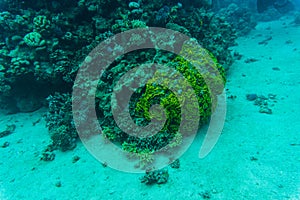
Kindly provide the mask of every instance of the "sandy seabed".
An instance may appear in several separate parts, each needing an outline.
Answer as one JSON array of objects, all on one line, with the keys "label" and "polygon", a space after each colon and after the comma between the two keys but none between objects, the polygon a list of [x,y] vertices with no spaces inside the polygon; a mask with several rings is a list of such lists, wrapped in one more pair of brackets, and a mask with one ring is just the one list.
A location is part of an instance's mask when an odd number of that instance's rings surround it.
[{"label": "sandy seabed", "polygon": [[[0,145],[8,142],[10,146],[0,149],[0,199],[40,199],[44,200],[93,199],[125,200],[152,199],[201,199],[205,198],[220,199],[300,199],[300,31],[300,27],[292,25],[290,17],[284,17],[279,20],[270,22],[261,22],[248,36],[238,38],[237,44],[232,50],[242,55],[241,59],[236,61],[228,72],[226,89],[227,93],[227,115],[223,131],[215,147],[208,156],[203,159],[198,158],[199,149],[203,138],[200,133],[191,147],[180,159],[181,165],[179,169],[168,168],[170,176],[166,184],[149,186],[141,183],[139,179],[142,175],[121,172],[104,166],[89,153],[79,141],[75,150],[66,152],[56,152],[55,160],[51,162],[40,161],[39,156],[50,140],[43,117],[47,109],[41,109],[32,113],[21,113],[10,115],[0,114],[0,130],[4,130],[7,124],[16,124],[16,130],[12,134],[0,139]],[[268,108],[272,109],[272,114],[260,113],[260,107],[253,102],[246,99],[246,94],[256,94],[268,97]],[[80,156],[79,162],[72,163],[73,156]],[[205,132],[205,128],[199,132]]]}]

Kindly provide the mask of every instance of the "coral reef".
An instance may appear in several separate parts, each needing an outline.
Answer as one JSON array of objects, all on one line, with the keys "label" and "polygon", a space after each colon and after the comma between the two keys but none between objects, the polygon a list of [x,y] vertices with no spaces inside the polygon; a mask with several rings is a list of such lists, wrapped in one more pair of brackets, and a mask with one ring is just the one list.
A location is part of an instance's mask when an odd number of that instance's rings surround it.
[{"label": "coral reef", "polygon": [[[50,149],[70,150],[74,148],[77,136],[72,119],[70,94],[75,77],[80,65],[90,51],[102,41],[114,34],[134,28],[144,28],[150,26],[158,26],[178,31],[197,39],[201,45],[212,53],[200,51],[206,55],[214,56],[215,63],[224,80],[217,80],[225,82],[224,68],[226,69],[234,62],[229,48],[235,44],[236,32],[232,25],[223,17],[211,10],[209,1],[200,1],[194,2],[184,1],[180,2],[140,1],[103,0],[55,1],[37,1],[33,4],[27,1],[6,0],[3,4],[0,13],[0,98],[1,106],[8,108],[10,113],[15,112],[31,112],[46,104],[44,100],[48,97],[49,110],[46,117],[47,124],[52,142]],[[125,55],[123,61],[110,68],[102,79],[102,86],[108,90],[125,72],[134,67],[136,63],[148,61],[156,61],[154,57],[160,57],[161,64],[166,64],[184,74],[197,93],[201,94],[199,114],[203,116],[201,124],[207,120],[211,112],[211,101],[208,97],[209,93],[200,76],[192,73],[193,69],[190,64],[183,59],[167,53],[149,50],[148,52],[135,52],[129,55]],[[144,152],[140,159],[151,161],[149,153],[172,140],[171,146],[175,147],[181,143],[182,135],[174,128],[165,128],[152,142],[147,140],[137,141],[123,133],[114,122],[109,103],[111,93],[99,89],[96,95],[97,110],[99,121],[103,129],[103,134],[107,139],[120,142],[123,148],[131,152]],[[169,125],[178,122],[179,111],[178,106],[180,102],[165,88],[149,84],[134,94],[136,98],[131,105],[131,114],[138,123],[145,124],[153,117],[159,118],[158,114],[149,112],[150,105],[159,102],[153,95],[160,91],[159,97],[162,97],[162,102],[167,108],[167,116],[173,116],[168,122]],[[244,21],[239,27],[249,22],[249,15],[245,14],[241,15],[241,11],[230,8],[231,12],[241,16]],[[137,36],[127,44],[136,44],[141,39]],[[46,160],[53,159],[52,154],[45,153]],[[192,53],[198,49],[189,48]],[[146,104],[149,99],[151,104]],[[147,92],[142,95],[143,90]],[[171,133],[172,137],[167,137]],[[144,153],[149,150],[148,154]]]},{"label": "coral reef", "polygon": [[[226,18],[222,16],[208,10],[204,8],[194,8],[189,15],[183,11],[179,10],[178,14],[178,18],[170,22],[183,26],[185,31],[188,30],[188,34],[186,31],[183,32],[186,34],[196,38],[203,47],[211,52],[218,60],[220,64],[222,64],[225,69],[228,69],[233,62],[233,58],[229,49],[230,47],[235,45],[235,40],[237,37],[236,31],[230,23],[226,21]],[[169,24],[168,27],[171,28]]]},{"label": "coral reef", "polygon": [[247,34],[252,30],[254,29],[257,23],[253,14],[249,8],[245,7],[245,8],[238,6],[238,4],[232,3],[228,5],[228,7],[222,9],[217,13],[226,19],[232,26],[236,31],[236,33],[238,36],[242,36]]},{"label": "coral reef", "polygon": [[49,107],[48,112],[45,117],[46,125],[49,130],[52,142],[50,145],[52,150],[57,149],[64,151],[74,149],[76,146],[76,140],[78,136],[72,119],[71,104],[71,95],[66,93],[64,94],[54,93],[56,94],[47,98],[49,103]]}]

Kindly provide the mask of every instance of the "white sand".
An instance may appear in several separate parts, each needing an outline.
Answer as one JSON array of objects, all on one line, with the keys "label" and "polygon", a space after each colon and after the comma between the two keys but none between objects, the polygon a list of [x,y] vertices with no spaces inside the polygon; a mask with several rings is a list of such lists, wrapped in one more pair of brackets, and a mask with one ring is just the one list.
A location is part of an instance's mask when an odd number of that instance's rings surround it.
[{"label": "white sand", "polygon": [[[181,165],[179,169],[169,169],[170,177],[166,184],[148,186],[139,182],[141,175],[124,173],[103,166],[87,152],[80,142],[75,150],[67,152],[56,152],[56,159],[51,162],[39,161],[39,154],[49,142],[49,137],[42,116],[47,110],[42,109],[33,113],[28,113],[0,116],[0,130],[5,129],[5,124],[16,124],[17,128],[13,134],[0,139],[0,145],[7,141],[11,144],[6,148],[0,148],[0,199],[66,199],[122,199],[126,200],[151,199],[202,199],[201,195],[205,192],[209,193],[211,199],[300,199],[300,62],[300,27],[289,25],[290,19],[284,17],[278,21],[259,24],[256,29],[249,36],[238,39],[238,45],[233,49],[243,55],[242,59],[234,63],[228,74],[227,95],[235,95],[237,99],[227,99],[227,117],[223,132],[217,144],[211,153],[204,160],[197,157],[200,145],[197,141],[180,159]],[[245,98],[247,93],[254,93],[261,95],[276,94],[276,102],[271,107],[273,114],[258,113],[259,108]],[[257,44],[269,36],[273,38],[265,45]],[[78,162],[72,164],[72,158],[75,154],[81,158]],[[258,62],[244,63],[247,58],[256,58]],[[272,67],[279,67],[279,71],[273,70]],[[33,125],[38,119],[42,120],[34,126]],[[55,185],[60,181],[61,187]]]}]

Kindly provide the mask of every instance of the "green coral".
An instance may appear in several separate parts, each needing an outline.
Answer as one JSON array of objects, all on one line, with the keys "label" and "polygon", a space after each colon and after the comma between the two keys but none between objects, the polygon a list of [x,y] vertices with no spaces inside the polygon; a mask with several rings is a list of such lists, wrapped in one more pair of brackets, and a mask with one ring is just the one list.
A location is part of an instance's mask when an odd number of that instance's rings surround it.
[{"label": "green coral", "polygon": [[150,164],[154,161],[153,153],[154,152],[148,149],[141,149],[137,147],[137,143],[133,143],[123,142],[122,145],[122,149],[127,152],[131,154],[128,155],[131,157],[137,157],[139,160],[139,166],[140,168],[144,168]]},{"label": "green coral", "polygon": [[137,144],[135,143],[129,143],[125,141],[125,142],[122,143],[122,149],[127,152],[134,153],[138,153],[138,151]]},{"label": "green coral", "polygon": [[[153,78],[149,80],[144,92],[135,107],[135,113],[138,117],[142,117],[148,121],[154,118],[158,119],[162,119],[161,113],[150,113],[150,107],[155,104],[159,104],[166,109],[167,122],[164,129],[169,131],[174,135],[177,131],[177,127],[173,125],[180,123],[181,117],[180,106],[184,105],[192,117],[197,117],[193,115],[195,106],[191,104],[185,105],[185,103],[186,99],[190,99],[195,93],[198,102],[199,110],[199,114],[201,118],[200,124],[205,123],[211,115],[214,98],[211,94],[212,90],[218,93],[222,93],[218,87],[225,84],[225,72],[221,65],[218,64],[216,59],[208,51],[203,48],[194,47],[190,45],[185,45],[180,53],[192,61],[191,63],[180,56],[177,56],[169,65],[178,71],[188,82],[180,81],[180,76],[172,73],[172,79],[179,81],[173,85],[173,90],[180,92],[183,88],[187,88],[187,83],[194,89],[187,91],[182,99],[178,99],[175,94],[157,83],[157,77],[168,77],[170,74],[156,73]],[[206,66],[205,73],[200,73],[196,67],[199,66]],[[168,85],[168,78],[163,85]]]},{"label": "green coral", "polygon": [[170,142],[169,146],[172,148],[178,146],[182,143],[182,140],[183,138],[181,133],[177,132],[174,136],[174,139]]},{"label": "green coral", "polygon": [[102,127],[102,132],[104,137],[110,140],[111,140],[111,141],[116,139],[116,134],[114,130],[110,128],[105,126],[106,127]]},{"label": "green coral", "polygon": [[153,152],[153,151],[148,150],[150,149],[144,149],[143,151],[138,154],[137,155],[139,159],[139,167],[143,169],[144,169],[148,166],[154,161]]}]

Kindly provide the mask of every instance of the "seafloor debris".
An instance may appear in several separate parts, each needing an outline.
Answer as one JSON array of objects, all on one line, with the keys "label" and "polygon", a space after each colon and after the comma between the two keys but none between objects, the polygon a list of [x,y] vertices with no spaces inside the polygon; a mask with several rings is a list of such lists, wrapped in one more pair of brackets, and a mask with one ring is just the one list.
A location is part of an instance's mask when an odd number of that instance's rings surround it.
[{"label": "seafloor debris", "polygon": [[156,183],[158,184],[162,184],[167,182],[169,177],[169,174],[167,170],[165,169],[161,169],[163,170],[159,170],[148,172],[146,172],[146,175],[141,178],[141,182],[146,184],[149,185]]},{"label": "seafloor debris", "polygon": [[0,138],[4,137],[11,134],[11,132],[12,134],[15,129],[17,127],[13,124],[11,125],[7,125],[6,129],[5,130],[0,132]]},{"label": "seafloor debris", "polygon": [[176,168],[176,169],[180,168],[180,163],[179,159],[176,159],[175,161],[170,164],[171,169],[172,168]]},{"label": "seafloor debris", "polygon": [[266,106],[261,106],[259,110],[260,113],[271,114],[272,114],[272,110]]},{"label": "seafloor debris", "polygon": [[265,39],[257,43],[260,45],[267,45],[268,43],[268,41],[272,40],[272,36],[270,36]]},{"label": "seafloor debris", "polygon": [[257,62],[258,60],[259,59],[252,58],[248,58],[243,62],[248,63]]},{"label": "seafloor debris", "polygon": [[72,159],[72,163],[75,163],[80,160],[80,157],[78,156],[74,156]]},{"label": "seafloor debris", "polygon": [[258,96],[256,95],[258,94],[247,94],[246,96],[247,100],[252,101],[256,100]]},{"label": "seafloor debris", "polygon": [[43,151],[40,159],[44,161],[53,161],[55,159],[55,155],[53,151],[52,153],[53,149],[52,151],[51,147],[49,147],[47,148]]},{"label": "seafloor debris", "polygon": [[7,142],[5,142],[0,146],[1,148],[5,148],[9,146],[10,144],[10,143],[6,141]]},{"label": "seafloor debris", "polygon": [[278,67],[273,67],[272,70],[276,71],[280,71],[280,68]]},{"label": "seafloor debris", "polygon": [[211,195],[209,191],[202,191],[204,192],[200,192],[199,194],[202,198],[203,199],[210,199],[211,197]]},{"label": "seafloor debris", "polygon": [[244,56],[238,52],[234,52],[233,55],[234,59],[237,60],[242,60],[240,59]]},{"label": "seafloor debris", "polygon": [[57,187],[61,187],[62,185],[61,181],[60,180],[56,182],[55,185]]},{"label": "seafloor debris", "polygon": [[252,101],[254,101],[254,105],[260,106],[259,107],[259,111],[260,113],[271,114],[273,113],[271,108],[269,107],[273,107],[275,102],[277,102],[276,95],[274,94],[268,94],[268,96],[267,97],[262,95],[259,96],[255,94],[247,94],[246,96],[247,100]]},{"label": "seafloor debris", "polygon": [[295,16],[295,18],[293,22],[295,25],[300,25],[300,13],[297,13]]}]

